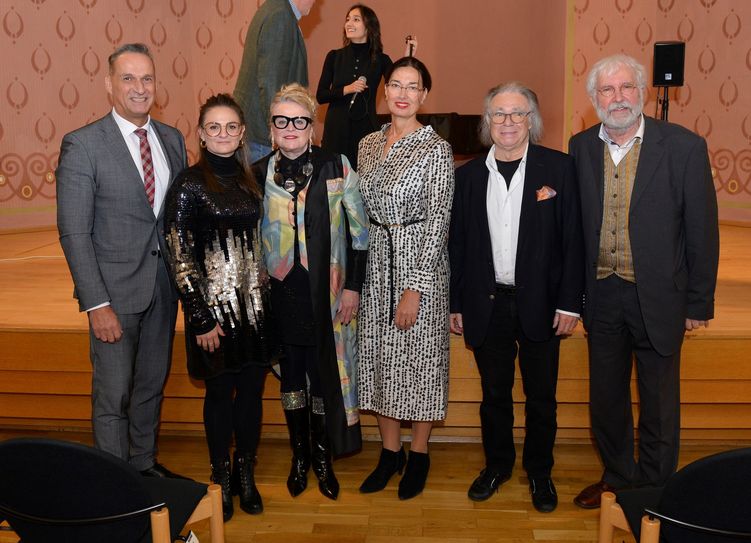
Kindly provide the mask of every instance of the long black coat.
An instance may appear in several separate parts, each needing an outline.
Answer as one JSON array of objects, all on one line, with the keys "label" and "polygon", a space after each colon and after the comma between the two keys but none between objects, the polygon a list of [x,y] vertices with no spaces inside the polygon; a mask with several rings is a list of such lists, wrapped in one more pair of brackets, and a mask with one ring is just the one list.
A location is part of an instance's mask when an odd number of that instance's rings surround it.
[{"label": "long black coat", "polygon": [[[331,223],[329,190],[338,190],[336,180],[341,180],[345,175],[341,156],[328,153],[314,146],[312,158],[314,172],[307,191],[304,216],[309,279],[311,291],[319,376],[322,384],[328,433],[334,455],[349,453],[361,448],[361,436],[359,423],[348,426],[342,391],[333,327],[330,300]],[[347,239],[347,263],[343,288],[360,292],[364,279],[367,250],[353,250],[352,243]],[[269,177],[269,163],[273,153],[253,164],[253,173],[262,186],[271,181]]]}]

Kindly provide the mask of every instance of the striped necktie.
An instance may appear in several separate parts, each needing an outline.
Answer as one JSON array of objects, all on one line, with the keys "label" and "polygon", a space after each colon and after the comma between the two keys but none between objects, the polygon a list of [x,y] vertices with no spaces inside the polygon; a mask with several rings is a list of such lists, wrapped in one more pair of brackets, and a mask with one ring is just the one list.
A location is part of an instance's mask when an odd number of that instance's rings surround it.
[{"label": "striped necktie", "polygon": [[133,132],[139,137],[140,143],[140,151],[143,169],[144,181],[144,187],[150,205],[153,209],[154,204],[155,186],[155,177],[150,146],[147,137],[147,131],[143,128],[139,128]]}]

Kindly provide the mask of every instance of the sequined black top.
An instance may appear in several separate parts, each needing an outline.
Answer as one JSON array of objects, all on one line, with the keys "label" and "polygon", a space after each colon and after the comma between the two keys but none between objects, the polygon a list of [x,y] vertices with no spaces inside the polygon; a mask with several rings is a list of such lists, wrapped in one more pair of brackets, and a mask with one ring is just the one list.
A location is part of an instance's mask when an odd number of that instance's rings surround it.
[{"label": "sequined black top", "polygon": [[[263,203],[240,187],[238,180],[240,169],[234,158],[223,158],[204,151],[221,191],[208,190],[203,171],[196,164],[180,173],[168,191],[165,210],[165,237],[168,248],[167,260],[179,292],[185,319],[186,349],[190,376],[200,379],[210,378],[228,371],[239,371],[245,364],[266,364],[268,344],[264,303],[268,295],[267,276],[264,268],[259,230]],[[198,347],[195,336],[210,332],[219,323],[225,336],[220,337],[221,347],[212,354]]]}]

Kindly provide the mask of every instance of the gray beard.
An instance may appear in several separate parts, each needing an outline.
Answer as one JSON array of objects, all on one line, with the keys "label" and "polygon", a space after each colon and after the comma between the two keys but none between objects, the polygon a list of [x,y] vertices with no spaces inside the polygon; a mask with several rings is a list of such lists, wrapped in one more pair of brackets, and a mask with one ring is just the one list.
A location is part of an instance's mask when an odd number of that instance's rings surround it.
[{"label": "gray beard", "polygon": [[[639,119],[643,110],[643,104],[633,106],[626,101],[610,103],[608,110],[604,110],[598,106],[595,106],[598,117],[606,128],[614,130],[624,130],[633,126]],[[629,115],[621,120],[617,120],[611,116],[612,111],[624,105],[629,111]]]}]

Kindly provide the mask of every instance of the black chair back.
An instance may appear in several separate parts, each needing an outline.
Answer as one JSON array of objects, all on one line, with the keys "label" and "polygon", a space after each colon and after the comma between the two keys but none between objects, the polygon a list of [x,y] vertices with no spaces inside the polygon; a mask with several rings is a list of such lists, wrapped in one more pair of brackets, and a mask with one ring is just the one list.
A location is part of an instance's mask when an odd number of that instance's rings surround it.
[{"label": "black chair back", "polygon": [[[142,477],[133,467],[115,456],[80,444],[48,439],[24,438],[10,440],[0,443],[0,515],[5,517],[24,543],[49,542],[103,543],[132,543],[142,540],[149,528],[149,509],[154,503],[143,484]],[[90,520],[126,514],[142,510],[146,512],[126,519],[106,522]]]},{"label": "black chair back", "polygon": [[669,518],[710,529],[741,533],[746,533],[745,537],[723,535],[719,533],[709,533],[687,528],[676,523],[661,520],[661,537],[669,543],[708,543],[737,542],[743,539],[751,539],[751,448],[744,448],[715,454],[693,462],[675,473],[668,481],[663,492],[656,512]]}]

